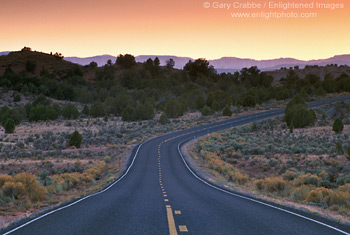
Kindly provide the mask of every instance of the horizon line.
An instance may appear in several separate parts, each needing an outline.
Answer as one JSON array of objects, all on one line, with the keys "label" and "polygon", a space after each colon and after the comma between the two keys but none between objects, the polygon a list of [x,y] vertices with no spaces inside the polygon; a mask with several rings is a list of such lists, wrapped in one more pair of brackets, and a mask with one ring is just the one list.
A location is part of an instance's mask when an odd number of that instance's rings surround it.
[{"label": "horizon line", "polygon": [[[246,57],[228,56],[222,56],[218,58],[213,59],[209,59],[205,57],[193,58],[195,57],[188,56],[184,56],[165,54],[146,54],[134,55],[131,53],[118,53],[117,55],[109,54],[101,54],[89,56],[85,56],[69,55],[68,56],[64,55],[65,58],[74,57],[82,59],[89,58],[93,57],[108,56],[116,57],[121,54],[130,54],[134,56],[135,58],[141,56],[162,56],[184,58],[189,58],[194,60],[198,59],[203,58],[207,60],[219,60],[225,58],[233,58],[245,60],[266,61],[270,60],[287,59],[291,59],[308,62],[308,61],[323,60],[329,59],[338,56],[345,56],[349,55],[350,57],[350,51],[349,53],[339,54],[335,54],[332,56],[320,58],[308,59],[301,59],[294,57],[278,57],[267,59],[259,59]],[[14,51],[8,50],[4,50],[6,51],[0,51],[0,53],[3,52],[10,52],[8,53],[14,52],[18,52],[22,50],[12,50]],[[45,52],[32,49],[33,52],[38,52],[43,53],[50,54],[50,52]]]}]

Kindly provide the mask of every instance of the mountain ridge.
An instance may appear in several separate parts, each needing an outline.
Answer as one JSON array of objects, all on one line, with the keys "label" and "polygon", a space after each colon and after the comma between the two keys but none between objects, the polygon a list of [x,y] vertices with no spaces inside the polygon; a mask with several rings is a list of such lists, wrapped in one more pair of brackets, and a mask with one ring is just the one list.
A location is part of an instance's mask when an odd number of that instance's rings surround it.
[{"label": "mountain ridge", "polygon": [[[296,59],[291,57],[261,60],[251,59],[247,58],[229,57],[222,57],[217,59],[207,60],[218,72],[233,72],[241,70],[242,68],[256,66],[261,70],[266,71],[277,70],[284,67],[292,67],[299,66],[301,69],[307,65],[311,66],[314,65],[321,66],[325,66],[331,64],[346,65],[350,65],[350,54],[343,54],[341,55],[336,55],[332,57],[324,59],[302,60]],[[167,55],[140,55],[135,57],[136,61],[141,63],[145,61],[149,58],[153,59],[158,57],[161,65],[165,65],[167,60],[171,58],[175,60],[175,68],[182,69],[186,63],[190,60],[196,60],[190,57],[186,57]],[[102,66],[106,64],[108,60],[112,60],[113,64],[116,60],[117,56],[105,54],[89,57],[65,57],[64,59],[70,62],[75,63],[82,65],[87,65],[94,61],[99,65],[97,66]],[[3,52],[0,52],[0,56],[9,54],[8,50]]]},{"label": "mountain ridge", "polygon": [[[218,59],[208,60],[209,63],[215,67],[218,71],[223,70],[235,72],[234,71],[240,70],[245,67],[257,66],[260,69],[265,71],[270,70],[274,70],[279,69],[283,67],[295,67],[293,66],[305,67],[306,65],[313,66],[311,65],[325,66],[329,64],[350,65],[350,54],[344,54],[342,55],[336,55],[332,57],[324,59],[302,60],[286,57],[288,58],[282,58],[263,60],[258,60],[246,58],[230,57],[222,57]],[[190,60],[196,60],[190,57],[183,57],[167,55],[141,55],[135,57],[137,62],[144,62],[149,58],[153,59],[157,56],[159,58],[161,65],[165,65],[167,60],[171,58],[175,60],[175,68],[182,68]],[[97,62],[99,66],[106,64],[108,59],[110,59],[114,62],[117,57],[110,55],[100,55],[102,56],[88,57],[83,58],[75,57],[66,57],[65,59],[69,61],[77,63],[82,65],[86,65],[93,61]]]}]

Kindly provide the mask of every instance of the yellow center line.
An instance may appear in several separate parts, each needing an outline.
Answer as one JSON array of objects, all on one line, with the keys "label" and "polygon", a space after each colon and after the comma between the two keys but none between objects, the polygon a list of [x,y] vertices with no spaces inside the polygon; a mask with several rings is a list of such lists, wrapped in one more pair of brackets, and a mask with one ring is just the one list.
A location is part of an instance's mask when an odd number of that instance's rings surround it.
[{"label": "yellow center line", "polygon": [[185,225],[179,225],[179,231],[182,232],[188,232],[187,226]]},{"label": "yellow center line", "polygon": [[170,205],[167,205],[166,208],[167,212],[167,216],[169,229],[169,234],[172,235],[177,235],[177,232],[175,223],[173,213],[171,208]]}]

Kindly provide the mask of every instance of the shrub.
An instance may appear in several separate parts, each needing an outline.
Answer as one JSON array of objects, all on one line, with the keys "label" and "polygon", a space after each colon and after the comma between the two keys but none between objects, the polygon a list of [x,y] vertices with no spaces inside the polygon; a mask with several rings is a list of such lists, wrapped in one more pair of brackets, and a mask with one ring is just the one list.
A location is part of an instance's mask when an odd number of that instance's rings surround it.
[{"label": "shrub", "polygon": [[74,131],[70,138],[69,142],[69,146],[75,146],[76,148],[80,148],[82,142],[82,138],[81,134],[77,131]]},{"label": "shrub", "polygon": [[29,120],[32,122],[38,121],[55,120],[58,118],[58,115],[55,109],[54,109],[50,106],[36,105],[38,106],[36,106],[30,110],[29,116]]},{"label": "shrub", "polygon": [[166,113],[162,113],[159,120],[159,123],[163,125],[169,123],[169,121]]},{"label": "shrub", "polygon": [[314,190],[310,191],[306,198],[306,201],[309,202],[325,204],[327,205],[330,199],[329,197],[332,193],[333,192],[331,189],[327,189],[327,188],[322,187]]},{"label": "shrub", "polygon": [[4,194],[4,196],[15,199],[19,199],[24,197],[26,192],[25,186],[20,182],[7,181],[4,185],[3,184],[2,190]]},{"label": "shrub", "polygon": [[21,97],[20,94],[16,93],[15,93],[13,97],[13,101],[16,102],[17,102],[21,101]]},{"label": "shrub", "polygon": [[89,107],[86,105],[85,104],[82,111],[82,115],[83,114],[87,116],[89,115],[90,111]]},{"label": "shrub", "polygon": [[140,104],[140,105],[136,107],[134,114],[135,116],[133,117],[137,120],[148,120],[153,119],[155,114],[154,113],[154,109],[152,105],[147,103],[145,104]]},{"label": "shrub", "polygon": [[297,104],[302,104],[306,105],[304,101],[303,100],[303,99],[300,94],[296,94],[293,98],[287,105],[286,109],[288,109],[293,106]]},{"label": "shrub", "polygon": [[38,179],[43,186],[47,186],[53,184],[52,178],[47,175],[49,174],[47,170],[46,169],[42,171],[39,175]]},{"label": "shrub", "polygon": [[204,116],[208,116],[212,114],[212,113],[211,109],[207,106],[204,106],[201,110],[201,114]]},{"label": "shrub", "polygon": [[15,121],[13,119],[9,118],[5,123],[4,127],[5,129],[5,133],[9,134],[10,133],[14,133],[15,129]]},{"label": "shrub", "polygon": [[56,112],[58,116],[62,114],[62,110],[59,104],[55,103],[52,105],[52,107]]},{"label": "shrub", "polygon": [[4,127],[8,119],[13,119],[13,120],[15,123],[15,125],[19,125],[21,120],[26,117],[25,113],[26,114],[22,108],[10,109],[9,107],[5,106],[4,107],[0,109],[0,117],[1,125]]},{"label": "shrub", "polygon": [[340,176],[339,176],[336,181],[336,183],[339,187],[340,186],[347,184],[350,184],[350,174],[344,174]]},{"label": "shrub", "polygon": [[298,201],[304,201],[311,190],[315,189],[315,187],[314,186],[306,185],[302,185],[298,187],[294,190],[294,191],[291,196],[293,200]]},{"label": "shrub", "polygon": [[105,115],[103,104],[100,102],[96,102],[91,106],[90,111],[90,115],[95,118],[100,117],[104,117]]},{"label": "shrub", "polygon": [[279,192],[284,190],[286,183],[284,180],[278,177],[268,177],[270,178],[260,179],[262,180],[257,180],[255,183],[256,188],[261,191],[264,191],[272,193],[273,192]]},{"label": "shrub", "polygon": [[2,187],[5,183],[9,181],[13,181],[13,178],[11,176],[7,175],[0,175],[0,188],[2,188]]},{"label": "shrub", "polygon": [[350,207],[350,194],[345,192],[339,191],[338,190],[329,195],[329,202],[331,205],[335,205],[344,206]]},{"label": "shrub", "polygon": [[340,120],[339,118],[335,120],[333,124],[333,131],[338,134],[339,132],[340,134],[343,130],[344,126],[342,120],[341,122],[341,118]]},{"label": "shrub", "polygon": [[293,128],[301,128],[314,124],[315,120],[315,117],[312,111],[307,109],[306,105],[304,104],[296,104],[292,106],[289,106],[285,111],[285,120],[287,124],[289,127],[293,126]]},{"label": "shrub", "polygon": [[75,105],[73,104],[67,104],[63,109],[62,114],[65,119],[77,119],[79,116],[79,112]]},{"label": "shrub", "polygon": [[337,142],[336,145],[337,152],[340,154],[344,154],[343,146],[341,142]]},{"label": "shrub", "polygon": [[327,93],[327,91],[322,88],[324,87],[320,87],[316,89],[315,94],[318,96],[325,96]]},{"label": "shrub", "polygon": [[327,180],[323,180],[319,182],[318,187],[331,188],[331,183]]},{"label": "shrub", "polygon": [[98,163],[91,168],[87,169],[84,173],[72,172],[74,173],[66,173],[52,176],[52,178],[56,187],[54,189],[51,184],[49,187],[48,187],[51,193],[61,192],[62,191],[66,191],[77,186],[82,185],[89,185],[97,180],[99,180],[108,170],[107,164],[103,161],[99,161]]},{"label": "shrub", "polygon": [[168,117],[172,118],[176,118],[182,116],[184,111],[182,106],[180,102],[174,98],[167,103],[165,110],[165,114],[166,113]]},{"label": "shrub", "polygon": [[125,121],[133,121],[135,120],[134,116],[136,115],[134,114],[135,112],[134,108],[130,106],[127,106],[122,112],[122,120]]},{"label": "shrub", "polygon": [[328,173],[324,171],[321,172],[317,175],[323,180],[329,180],[329,178],[330,178]]},{"label": "shrub", "polygon": [[256,101],[254,97],[250,95],[245,97],[244,97],[242,101],[242,106],[245,107],[255,107],[256,105]]},{"label": "shrub", "polygon": [[230,116],[228,117],[232,116],[232,112],[230,108],[227,106],[226,106],[223,111],[223,114],[221,115],[226,116]]},{"label": "shrub", "polygon": [[240,172],[236,171],[231,171],[227,174],[229,175],[229,179],[234,182],[240,185],[243,185],[247,183],[249,178],[249,176]]},{"label": "shrub", "polygon": [[350,193],[350,183],[346,183],[348,184],[345,184],[339,187],[337,190],[338,191],[349,193]]},{"label": "shrub", "polygon": [[51,102],[49,99],[42,95],[38,96],[32,103],[33,108],[34,107],[38,105],[48,106],[52,103]]},{"label": "shrub", "polygon": [[45,188],[41,185],[40,185],[35,176],[35,175],[27,173],[21,173],[14,176],[14,181],[16,182],[20,182],[24,185],[26,192],[26,193],[29,197],[30,200],[34,202],[36,201],[40,201],[46,199],[46,195]]},{"label": "shrub", "polygon": [[299,175],[295,180],[294,178],[293,184],[297,186],[304,185],[312,185],[317,186],[321,180],[317,175],[312,175],[314,174],[306,173],[308,174],[303,174]]}]

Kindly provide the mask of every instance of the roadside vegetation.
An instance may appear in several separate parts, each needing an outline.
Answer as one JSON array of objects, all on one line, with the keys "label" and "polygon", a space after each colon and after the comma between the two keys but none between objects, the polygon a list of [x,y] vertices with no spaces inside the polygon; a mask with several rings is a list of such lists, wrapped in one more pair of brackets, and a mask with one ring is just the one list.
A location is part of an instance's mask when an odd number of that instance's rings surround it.
[{"label": "roadside vegetation", "polygon": [[[295,128],[292,132],[288,126],[288,116],[263,121],[217,133],[200,139],[193,145],[191,154],[196,160],[198,167],[203,167],[220,174],[227,182],[231,182],[236,188],[240,188],[258,195],[262,195],[318,207],[341,214],[347,218],[350,214],[350,121],[349,115],[350,109],[350,101],[326,105],[310,111],[312,121],[300,128]],[[296,100],[292,100],[287,107],[291,107]],[[294,118],[299,118],[296,110]],[[307,111],[303,105],[300,109]],[[286,109],[286,114],[290,113]]]}]

